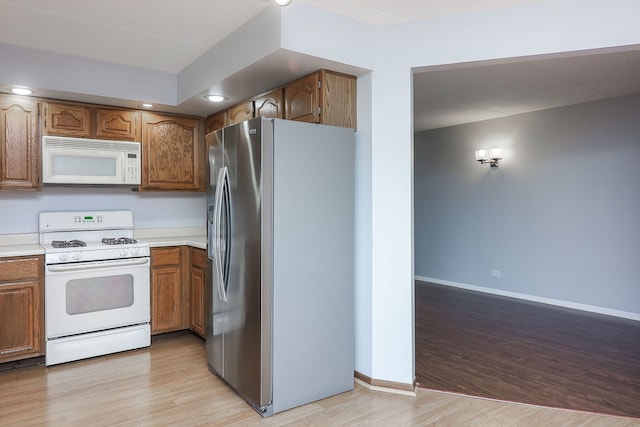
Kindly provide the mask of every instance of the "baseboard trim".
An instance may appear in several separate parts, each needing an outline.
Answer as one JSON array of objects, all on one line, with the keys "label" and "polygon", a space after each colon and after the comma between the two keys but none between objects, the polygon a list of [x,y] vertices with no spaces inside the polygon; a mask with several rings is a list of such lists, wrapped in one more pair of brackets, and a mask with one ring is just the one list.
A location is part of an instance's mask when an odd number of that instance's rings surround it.
[{"label": "baseboard trim", "polygon": [[357,371],[354,371],[355,382],[371,390],[380,391],[390,393],[406,395],[412,396],[416,396],[415,390],[416,388],[416,381],[414,378],[413,384],[401,383],[397,382],[374,379]]},{"label": "baseboard trim", "polygon": [[640,321],[640,313],[636,313],[617,310],[601,307],[542,297],[526,294],[466,284],[444,280],[416,275],[415,280],[455,287],[463,289],[503,296],[524,300],[536,302],[573,309],[612,316],[631,320]]}]

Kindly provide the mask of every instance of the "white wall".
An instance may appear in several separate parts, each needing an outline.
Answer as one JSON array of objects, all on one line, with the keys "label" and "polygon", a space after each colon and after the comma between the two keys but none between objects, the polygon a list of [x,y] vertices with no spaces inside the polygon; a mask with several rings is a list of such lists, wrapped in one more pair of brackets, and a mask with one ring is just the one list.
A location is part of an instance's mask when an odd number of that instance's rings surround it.
[{"label": "white wall", "polygon": [[[359,232],[357,246],[358,292],[366,297],[357,303],[356,311],[360,314],[356,338],[361,356],[371,349],[371,356],[357,359],[356,370],[377,379],[411,384],[414,375],[413,322],[413,204],[412,183],[413,145],[411,72],[416,68],[461,62],[542,54],[559,54],[568,51],[640,44],[637,18],[640,14],[640,3],[635,0],[555,0],[520,6],[498,8],[483,12],[438,18],[394,26],[373,28],[295,3],[283,10],[281,47],[309,55],[316,55],[336,62],[345,61],[354,66],[373,70],[364,86],[370,87],[370,95],[359,96],[359,113],[372,117],[358,129],[358,190],[367,192],[358,196],[358,213],[371,222],[370,233]],[[138,97],[153,100],[176,97],[177,76],[152,75],[167,84],[168,89],[157,87],[157,92]],[[152,224],[155,207],[143,210],[142,215]],[[0,76],[16,71],[4,62],[0,68]],[[45,75],[48,70],[42,67],[28,71]],[[125,202],[134,205],[135,197],[124,197]],[[181,93],[192,93],[186,83]],[[111,91],[127,96],[110,84]],[[64,87],[85,87],[65,82]],[[0,196],[4,210],[5,193]],[[11,202],[11,206],[23,207],[20,203]],[[200,67],[198,72],[206,73],[206,67]],[[180,76],[185,79],[192,69]],[[127,71],[122,67],[111,72]],[[105,87],[100,93],[109,96]],[[361,149],[369,141],[369,149]],[[138,70],[129,70],[136,76]],[[367,161],[371,167],[362,167]],[[195,80],[202,76],[189,76]]]},{"label": "white wall", "polygon": [[133,211],[135,228],[185,227],[206,227],[206,196],[202,193],[180,193],[176,192],[136,193],[128,189],[100,188],[81,188],[45,187],[42,192],[30,192],[4,191],[0,192],[0,234],[38,233],[38,213],[42,211],[91,210],[113,210],[120,209]]},{"label": "white wall", "polygon": [[376,65],[372,77],[372,193],[372,317],[372,377],[410,384],[414,375],[413,312],[412,216],[413,208],[411,164],[413,140],[411,120],[411,70],[423,67],[471,61],[542,54],[559,54],[569,51],[639,44],[640,40],[636,19],[640,14],[640,3],[630,0],[596,1],[558,0],[449,17],[439,18],[395,26],[379,28],[376,40]]},{"label": "white wall", "polygon": [[[417,133],[415,139],[415,235],[416,275],[445,281],[549,299],[568,305],[592,306],[594,310],[610,314],[621,312],[640,319],[640,289],[637,285],[640,274],[640,192],[637,187],[640,182],[640,95],[617,98]],[[504,150],[504,157],[498,169],[478,164],[474,159],[474,149],[501,146]],[[500,278],[490,275],[493,269],[501,271]]]}]

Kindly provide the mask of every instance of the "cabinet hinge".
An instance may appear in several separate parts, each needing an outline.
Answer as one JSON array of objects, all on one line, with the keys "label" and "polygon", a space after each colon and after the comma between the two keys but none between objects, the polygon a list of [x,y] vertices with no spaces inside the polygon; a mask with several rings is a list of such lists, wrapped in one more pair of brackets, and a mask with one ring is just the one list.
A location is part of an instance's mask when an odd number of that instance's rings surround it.
[{"label": "cabinet hinge", "polygon": [[318,107],[318,115],[322,115],[322,107]]},{"label": "cabinet hinge", "polygon": [[319,79],[318,84],[318,89],[321,89],[322,83]]}]

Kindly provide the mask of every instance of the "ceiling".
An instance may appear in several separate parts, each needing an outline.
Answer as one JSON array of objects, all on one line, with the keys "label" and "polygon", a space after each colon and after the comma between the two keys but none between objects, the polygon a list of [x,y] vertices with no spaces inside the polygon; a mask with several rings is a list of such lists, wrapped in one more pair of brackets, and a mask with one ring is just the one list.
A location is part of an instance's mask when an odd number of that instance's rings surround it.
[{"label": "ceiling", "polygon": [[[0,0],[0,43],[72,55],[171,73],[177,73],[269,5],[271,0],[9,0]],[[640,48],[625,52],[612,52],[563,58],[533,59],[510,63],[470,64],[448,68],[418,70],[414,77],[414,117],[416,130],[423,130],[565,105],[640,92]],[[544,1],[535,0],[295,0],[373,25],[392,25],[420,19]]]},{"label": "ceiling", "polygon": [[640,93],[640,48],[635,50],[612,52],[601,52],[558,58],[537,58],[518,59],[517,62],[472,64],[423,72],[414,74],[414,126],[416,131],[434,129],[539,110],[587,102],[613,97]]}]

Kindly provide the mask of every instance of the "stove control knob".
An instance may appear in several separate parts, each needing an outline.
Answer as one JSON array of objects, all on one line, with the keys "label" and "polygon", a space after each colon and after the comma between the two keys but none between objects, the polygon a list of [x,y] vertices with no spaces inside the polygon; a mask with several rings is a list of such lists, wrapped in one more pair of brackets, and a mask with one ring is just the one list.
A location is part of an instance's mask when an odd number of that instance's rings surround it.
[{"label": "stove control knob", "polygon": [[64,252],[66,253],[61,253],[59,256],[59,260],[63,262],[69,260],[69,253],[68,253]]},{"label": "stove control knob", "polygon": [[120,250],[120,256],[124,257],[128,255],[128,253],[127,249],[124,249],[124,248]]},{"label": "stove control knob", "polygon": [[140,253],[140,249],[138,248],[131,248],[131,252],[133,256],[138,256]]},{"label": "stove control knob", "polygon": [[76,252],[72,254],[72,259],[77,261],[81,259],[81,254],[80,252]]}]

